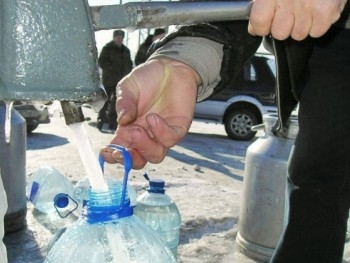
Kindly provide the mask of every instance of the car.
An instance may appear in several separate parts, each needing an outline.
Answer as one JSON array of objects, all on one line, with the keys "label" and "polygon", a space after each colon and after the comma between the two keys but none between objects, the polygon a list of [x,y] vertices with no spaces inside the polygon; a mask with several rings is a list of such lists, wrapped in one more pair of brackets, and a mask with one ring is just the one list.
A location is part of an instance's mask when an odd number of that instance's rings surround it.
[{"label": "car", "polygon": [[231,139],[238,140],[251,140],[255,135],[257,131],[252,130],[252,127],[262,123],[262,116],[265,114],[277,113],[275,89],[276,73],[274,55],[256,53],[245,65],[241,73],[237,78],[232,86],[227,87],[221,91],[204,101],[196,103],[194,118],[196,120],[202,120],[210,122],[220,123],[224,125],[226,133]]},{"label": "car", "polygon": [[17,110],[26,121],[27,133],[30,133],[35,130],[38,126],[40,124],[46,123],[50,123],[50,117],[47,104],[42,103],[38,102],[24,101],[15,101],[13,104],[14,109]]}]

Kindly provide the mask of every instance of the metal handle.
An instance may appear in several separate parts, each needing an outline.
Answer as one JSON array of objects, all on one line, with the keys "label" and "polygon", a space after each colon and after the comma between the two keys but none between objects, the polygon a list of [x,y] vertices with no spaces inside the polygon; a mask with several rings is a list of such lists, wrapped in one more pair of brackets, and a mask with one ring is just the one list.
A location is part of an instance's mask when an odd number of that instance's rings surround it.
[{"label": "metal handle", "polygon": [[121,5],[95,6],[90,7],[93,25],[95,31],[107,29],[124,28],[138,29],[139,28],[152,28],[164,26],[185,24],[205,22],[240,20],[248,20],[251,11],[252,1],[246,1],[194,2],[162,2],[131,2]]}]

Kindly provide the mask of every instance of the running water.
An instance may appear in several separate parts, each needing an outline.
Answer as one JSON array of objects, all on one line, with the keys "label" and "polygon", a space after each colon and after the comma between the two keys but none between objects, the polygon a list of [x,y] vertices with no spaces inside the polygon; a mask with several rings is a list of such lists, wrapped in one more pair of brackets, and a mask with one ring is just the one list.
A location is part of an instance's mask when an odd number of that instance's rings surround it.
[{"label": "running water", "polygon": [[11,131],[11,117],[12,111],[13,101],[9,102],[10,101],[5,101],[6,106],[5,123],[5,139],[6,143],[10,143]]},{"label": "running water", "polygon": [[78,150],[79,150],[80,156],[89,179],[92,189],[99,191],[108,191],[108,186],[104,178],[103,173],[98,161],[97,157],[94,155],[89,138],[88,139],[87,133],[85,129],[84,122],[80,122],[68,125],[73,132]]}]

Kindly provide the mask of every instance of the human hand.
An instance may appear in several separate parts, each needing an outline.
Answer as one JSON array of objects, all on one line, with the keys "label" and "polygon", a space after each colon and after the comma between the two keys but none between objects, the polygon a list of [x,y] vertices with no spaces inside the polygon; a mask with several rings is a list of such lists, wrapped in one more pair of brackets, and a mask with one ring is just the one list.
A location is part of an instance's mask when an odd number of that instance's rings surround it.
[{"label": "human hand", "polygon": [[265,36],[270,34],[275,38],[279,40],[283,40],[291,36],[294,40],[302,40],[309,35],[312,37],[319,37],[326,33],[332,24],[338,20],[347,0],[254,0],[250,16],[248,31],[253,35]]},{"label": "human hand", "polygon": [[[187,133],[190,127],[192,121],[197,94],[197,88],[200,82],[199,76],[192,68],[185,64],[176,60],[161,58],[152,60],[135,68],[132,72],[120,81],[117,86],[117,98],[116,107],[118,118],[118,127],[114,136],[111,141],[111,144],[118,144],[128,148],[132,156],[134,169],[140,169],[144,167],[147,162],[158,163],[162,161],[166,155],[169,148],[173,146],[183,138]],[[122,156],[119,151],[115,151],[107,146],[101,149],[101,153],[105,160],[110,163],[123,163]]]}]

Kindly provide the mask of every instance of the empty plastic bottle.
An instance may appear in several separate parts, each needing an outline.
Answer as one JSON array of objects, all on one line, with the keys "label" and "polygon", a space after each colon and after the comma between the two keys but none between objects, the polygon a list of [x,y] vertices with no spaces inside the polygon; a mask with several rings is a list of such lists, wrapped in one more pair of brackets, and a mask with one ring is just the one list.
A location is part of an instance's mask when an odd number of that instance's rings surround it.
[{"label": "empty plastic bottle", "polygon": [[62,174],[54,168],[47,166],[41,166],[37,171],[33,173],[27,185],[27,197],[29,201],[33,204],[36,209],[43,213],[48,214],[54,217],[55,216],[67,217],[70,213],[77,209],[78,203],[74,199],[74,187],[72,183]]},{"label": "empty plastic bottle", "polygon": [[155,179],[149,179],[146,173],[144,175],[147,180],[149,180],[149,186],[146,191],[137,198],[137,204],[135,208],[135,214],[159,234],[171,250],[176,258],[179,241],[179,239],[181,220],[181,216],[176,204],[172,200],[165,192],[165,183],[163,180]]},{"label": "empty plastic bottle", "polygon": [[45,263],[59,263],[63,262],[68,263],[102,263],[106,262],[111,263],[121,262],[126,263],[130,262],[151,263],[171,263],[176,261],[170,250],[158,234],[137,217],[133,215],[133,208],[130,204],[130,199],[127,193],[127,180],[128,174],[131,169],[131,157],[125,148],[114,145],[119,150],[123,152],[125,173],[123,182],[119,181],[107,180],[108,191],[96,191],[90,188],[88,202],[84,209],[81,218],[68,227],[58,240],[54,243],[46,258]]},{"label": "empty plastic bottle", "polygon": [[7,263],[7,255],[6,248],[3,242],[4,232],[4,217],[7,210],[7,199],[5,191],[3,185],[2,180],[0,175],[0,262]]}]

